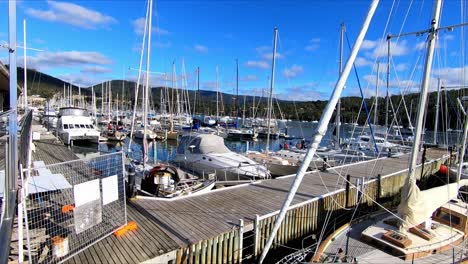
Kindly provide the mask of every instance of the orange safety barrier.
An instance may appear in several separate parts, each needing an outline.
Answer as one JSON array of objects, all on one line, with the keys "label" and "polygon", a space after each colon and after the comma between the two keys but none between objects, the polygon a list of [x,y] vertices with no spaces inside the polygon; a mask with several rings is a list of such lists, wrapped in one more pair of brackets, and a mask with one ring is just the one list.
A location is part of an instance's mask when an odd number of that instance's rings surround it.
[{"label": "orange safety barrier", "polygon": [[129,231],[133,231],[137,229],[138,227],[137,223],[134,221],[130,221],[125,225],[121,227],[117,230],[114,233],[115,236],[118,237],[122,236]]}]

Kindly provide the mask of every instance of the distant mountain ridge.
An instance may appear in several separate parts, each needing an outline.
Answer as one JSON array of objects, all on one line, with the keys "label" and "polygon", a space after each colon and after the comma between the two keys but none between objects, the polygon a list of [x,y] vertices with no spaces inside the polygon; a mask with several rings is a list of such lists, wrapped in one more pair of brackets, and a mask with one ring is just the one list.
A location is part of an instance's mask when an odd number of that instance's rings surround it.
[{"label": "distant mountain ridge", "polygon": [[[273,111],[276,118],[280,118],[300,120],[319,120],[327,101],[306,101],[296,102],[278,99],[274,103]],[[246,95],[244,105],[244,95],[240,95],[236,106],[236,96],[228,93],[221,93],[222,100],[219,104],[220,109],[224,106],[224,112],[219,115],[242,116],[245,104],[245,117],[253,116],[253,110],[257,109],[256,116],[266,117],[267,99]],[[36,94],[48,99],[54,96],[63,94],[63,86],[69,83],[39,71],[28,69],[28,95]],[[200,90],[199,94],[194,90],[188,90],[191,107],[193,112],[195,95],[197,97],[195,113],[216,115],[216,91]],[[342,122],[353,123],[361,107],[362,101],[361,97],[342,97]],[[110,81],[113,99],[122,97],[122,84],[124,84],[124,97],[129,104],[133,102],[134,97],[135,82],[119,80]],[[450,128],[461,128],[460,114],[455,100],[462,90],[450,90],[448,94],[449,117],[448,122]],[[429,107],[426,116],[426,128],[432,129],[434,123],[435,109],[436,93],[429,93],[428,103]],[[162,87],[152,87],[151,92],[151,99],[153,109],[159,109],[161,89],[167,89]],[[378,101],[379,108],[378,119],[379,124],[383,124],[385,119],[385,98],[379,96]],[[398,114],[398,125],[408,126],[407,114],[401,110]],[[416,107],[419,94],[409,94],[405,96],[406,104],[409,108],[411,100]],[[91,102],[91,87],[81,87],[81,93]],[[391,99],[396,109],[401,100],[401,96],[392,94]],[[93,86],[100,105],[101,87],[102,83]],[[23,86],[23,69],[18,67],[18,83]],[[361,124],[365,123],[365,112],[363,108],[358,121]],[[375,98],[365,100],[370,109]],[[78,86],[73,85],[73,94],[78,94]],[[416,117],[415,109],[408,115]],[[439,124],[446,123],[440,116]],[[167,88],[171,96],[173,88]],[[463,94],[467,94],[468,90],[466,88]],[[390,113],[389,120],[394,119]],[[441,95],[442,99],[446,97]],[[255,108],[253,103],[255,100]]]}]

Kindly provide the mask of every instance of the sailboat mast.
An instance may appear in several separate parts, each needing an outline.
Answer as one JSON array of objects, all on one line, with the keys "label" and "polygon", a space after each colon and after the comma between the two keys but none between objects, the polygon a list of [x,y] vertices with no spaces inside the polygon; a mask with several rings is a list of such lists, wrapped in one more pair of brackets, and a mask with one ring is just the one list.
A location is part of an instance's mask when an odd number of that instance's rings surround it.
[{"label": "sailboat mast", "polygon": [[236,59],[236,102],[235,100],[236,106],[235,104],[236,112],[236,125],[237,123],[237,119],[239,111],[239,79],[239,72],[238,59]]},{"label": "sailboat mast", "polygon": [[[149,88],[150,60],[151,42],[152,20],[152,9],[153,1],[149,0],[149,5],[148,28],[148,40],[147,51],[146,74],[146,80],[144,92],[145,93],[144,112],[143,119],[144,129],[143,138],[144,144],[147,144],[147,137],[146,139],[147,133],[148,106],[149,90],[150,86]],[[143,164],[143,168],[145,168],[146,162],[147,150],[148,149],[144,147]]]},{"label": "sailboat mast", "polygon": [[434,133],[433,144],[437,144],[438,140],[437,141],[438,127],[439,112],[440,96],[440,86],[441,88],[440,82],[440,78],[438,78],[437,91],[436,107],[435,120],[434,129]]},{"label": "sailboat mast", "polygon": [[218,66],[216,66],[216,119],[218,122],[219,118],[219,90],[218,73]]},{"label": "sailboat mast", "polygon": [[441,0],[436,0],[436,3],[434,11],[434,15],[431,24],[431,28],[428,37],[428,49],[426,57],[426,61],[423,73],[423,77],[421,91],[419,99],[419,108],[417,112],[416,123],[416,131],[414,137],[414,141],[410,161],[407,182],[414,180],[415,171],[421,140],[421,136],[423,128],[424,118],[424,112],[426,104],[429,85],[430,75],[432,68],[433,56],[435,47],[441,7]]},{"label": "sailboat mast", "polygon": [[334,108],[336,107],[337,103],[353,65],[356,57],[378,4],[380,0],[373,0],[369,8],[368,13],[345,66],[343,71],[336,84],[331,97],[326,107],[323,112],[317,128],[317,131],[313,139],[311,148],[308,149],[304,159],[297,172],[288,194],[283,204],[270,234],[260,257],[259,263],[263,262],[274,240],[280,226],[298,189],[307,169],[309,166],[322,139],[326,132],[333,113]]},{"label": "sailboat mast", "polygon": [[[340,142],[341,118],[341,99],[338,99],[338,102],[336,108],[336,116],[335,120],[336,132],[336,136],[335,149],[339,149],[340,147]],[[344,42],[344,38],[345,26],[343,22],[340,26],[340,45],[339,66],[339,74],[341,77],[342,71],[343,51]]]},{"label": "sailboat mast", "polygon": [[172,67],[172,77],[171,88],[172,86],[171,92],[171,96],[170,119],[170,130],[172,133],[173,129],[173,124],[174,106],[174,99],[175,75],[175,62],[173,62]]},{"label": "sailboat mast", "polygon": [[27,91],[27,57],[26,30],[26,21],[27,20],[23,19],[23,41],[24,49],[23,47],[24,55],[23,61],[24,71],[24,82],[23,86],[24,92],[23,91],[24,99],[24,108],[25,112],[26,112],[28,108]]},{"label": "sailboat mast", "polygon": [[376,85],[375,90],[376,88],[375,95],[375,101],[374,118],[374,126],[378,125],[378,119],[377,121],[378,115],[377,116],[378,110],[378,91],[379,79],[380,63],[378,63],[377,66],[377,70]]},{"label": "sailboat mast", "polygon": [[[273,54],[272,59],[272,68],[270,86],[270,91],[268,105],[268,111],[267,122],[268,130],[266,146],[266,153],[268,157],[270,138],[271,128],[270,124],[271,120],[272,102],[272,98],[274,89],[275,67],[276,51],[277,40],[278,30],[276,26],[274,29]],[[236,100],[238,100],[237,98],[236,96]]]},{"label": "sailboat mast", "polygon": [[[132,116],[131,126],[130,137],[128,146],[127,151],[130,152],[131,150],[131,145],[132,141],[135,122],[137,107],[138,101],[138,97],[140,82],[142,66],[143,58],[147,29],[147,23],[145,23],[144,30],[143,39],[141,48],[140,53],[139,68],[136,86],[135,87],[135,99]],[[148,19],[149,11],[149,3],[148,1],[147,6],[146,19]]]},{"label": "sailboat mast", "polygon": [[[386,92],[385,119],[385,126],[388,131],[389,127],[389,122],[388,118],[389,110],[389,98],[390,100],[389,93],[390,73],[390,56],[391,56],[390,52],[390,48],[391,40],[390,36],[387,36],[387,69],[386,88]],[[411,125],[411,120],[409,122]]]}]

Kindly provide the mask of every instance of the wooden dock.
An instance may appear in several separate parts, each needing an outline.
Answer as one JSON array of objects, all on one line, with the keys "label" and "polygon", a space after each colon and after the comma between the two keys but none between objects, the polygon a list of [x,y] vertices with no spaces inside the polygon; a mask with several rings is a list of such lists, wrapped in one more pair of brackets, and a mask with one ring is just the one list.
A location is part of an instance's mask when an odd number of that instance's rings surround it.
[{"label": "wooden dock", "polygon": [[[128,221],[137,221],[138,229],[120,237],[110,236],[91,246],[67,261],[71,263],[166,263],[172,259],[177,263],[229,263],[252,262],[258,257],[272,228],[278,212],[288,192],[294,176],[285,177],[216,190],[211,193],[168,201],[138,197],[127,202]],[[383,158],[329,169],[325,171],[316,171],[307,173],[297,193],[275,241],[273,249],[320,230],[327,213],[338,216],[345,207],[356,206],[358,193],[353,186],[360,186],[364,196],[360,203],[372,205],[372,200],[395,197],[399,193],[407,173],[409,154],[394,158]],[[34,142],[33,160],[41,160],[49,164],[78,159],[66,146],[52,139]],[[448,154],[445,150],[427,149],[423,177],[438,170],[440,164],[448,158]],[[13,261],[17,258],[13,252],[9,259]],[[347,174],[352,184],[346,184]],[[421,175],[420,166],[417,175]],[[11,241],[13,249],[15,241]]]}]

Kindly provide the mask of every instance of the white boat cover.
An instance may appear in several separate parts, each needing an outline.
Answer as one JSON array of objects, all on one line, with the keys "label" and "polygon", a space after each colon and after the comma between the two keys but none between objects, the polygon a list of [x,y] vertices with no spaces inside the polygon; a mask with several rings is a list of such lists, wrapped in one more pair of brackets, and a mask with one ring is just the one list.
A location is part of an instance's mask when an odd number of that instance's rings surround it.
[{"label": "white boat cover", "polygon": [[215,153],[219,154],[232,152],[225,146],[224,141],[225,140],[221,137],[216,135],[206,134],[200,134],[195,137],[189,143],[189,147],[194,145],[194,149],[193,151],[194,153],[203,154]]},{"label": "white boat cover", "polygon": [[422,223],[431,217],[434,212],[449,201],[457,197],[459,187],[468,185],[468,180],[462,180],[458,183],[453,183],[437,187],[422,191],[419,188],[416,184],[416,180],[409,180],[403,188],[401,195],[401,201],[398,207],[398,213],[403,221],[400,227],[402,231],[407,230]]}]

